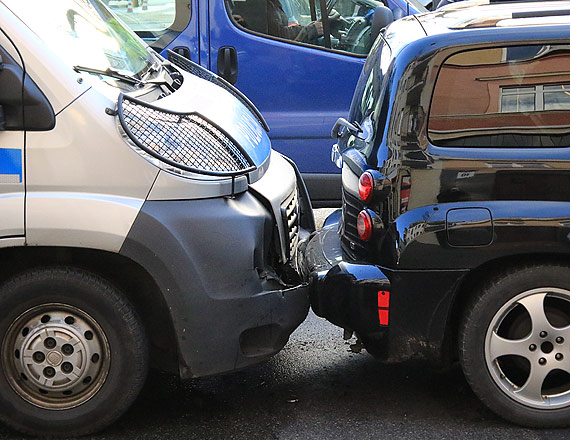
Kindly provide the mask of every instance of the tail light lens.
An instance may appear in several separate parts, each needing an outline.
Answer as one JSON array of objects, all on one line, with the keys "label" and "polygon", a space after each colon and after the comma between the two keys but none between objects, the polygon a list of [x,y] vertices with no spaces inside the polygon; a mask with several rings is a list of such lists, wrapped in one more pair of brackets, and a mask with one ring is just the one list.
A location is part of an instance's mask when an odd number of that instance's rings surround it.
[{"label": "tail light lens", "polygon": [[358,214],[357,221],[357,231],[359,236],[362,240],[367,241],[371,238],[372,234],[373,224],[371,215],[369,214],[367,210],[363,210]]},{"label": "tail light lens", "polygon": [[366,203],[370,201],[372,198],[374,190],[374,178],[370,172],[365,172],[361,174],[359,181],[359,195],[361,200]]}]

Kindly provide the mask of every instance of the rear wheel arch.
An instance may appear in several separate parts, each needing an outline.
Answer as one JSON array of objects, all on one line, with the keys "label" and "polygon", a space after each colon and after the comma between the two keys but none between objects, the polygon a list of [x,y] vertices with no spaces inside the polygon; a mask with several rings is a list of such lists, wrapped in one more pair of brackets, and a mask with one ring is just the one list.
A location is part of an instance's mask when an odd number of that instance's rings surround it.
[{"label": "rear wheel arch", "polygon": [[570,405],[570,370],[567,353],[570,337],[568,330],[570,323],[570,267],[566,261],[534,262],[512,268],[483,283],[480,290],[470,298],[469,305],[461,321],[458,338],[460,360],[466,377],[476,395],[495,413],[522,426],[537,427],[563,427],[569,425]]},{"label": "rear wheel arch", "polygon": [[442,363],[449,364],[458,360],[458,334],[462,320],[473,298],[482,286],[509,272],[528,267],[539,265],[563,265],[570,268],[570,255],[562,254],[525,254],[514,256],[509,256],[489,261],[470,271],[463,279],[458,286],[452,300],[447,319],[442,347]]}]

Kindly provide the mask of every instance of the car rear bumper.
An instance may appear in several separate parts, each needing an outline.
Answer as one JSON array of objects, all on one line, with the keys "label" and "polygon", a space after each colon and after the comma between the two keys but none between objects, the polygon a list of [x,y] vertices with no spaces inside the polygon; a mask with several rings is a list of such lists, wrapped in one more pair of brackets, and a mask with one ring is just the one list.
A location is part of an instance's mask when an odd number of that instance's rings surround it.
[{"label": "car rear bumper", "polygon": [[409,359],[426,359],[438,364],[447,360],[450,354],[445,343],[448,337],[448,323],[453,320],[452,306],[455,294],[467,270],[419,270],[391,269],[369,263],[354,261],[342,252],[337,222],[327,222],[325,227],[300,244],[297,259],[297,263],[304,280],[309,281],[311,307],[317,315],[349,331],[354,331],[371,354],[388,362],[396,362]]},{"label": "car rear bumper", "polygon": [[310,295],[311,306],[316,314],[345,329],[376,340],[384,339],[387,335],[390,323],[390,281],[380,267],[370,264],[363,264],[345,261],[342,252],[336,224],[332,224],[313,234],[310,239],[299,245],[298,264],[303,276],[311,284]]}]

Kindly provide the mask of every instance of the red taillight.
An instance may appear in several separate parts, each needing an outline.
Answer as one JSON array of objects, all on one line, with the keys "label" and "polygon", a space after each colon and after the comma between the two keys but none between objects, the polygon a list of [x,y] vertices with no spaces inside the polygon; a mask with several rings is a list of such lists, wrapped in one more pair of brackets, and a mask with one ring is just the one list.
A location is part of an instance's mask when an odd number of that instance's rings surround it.
[{"label": "red taillight", "polygon": [[366,210],[362,210],[358,215],[357,220],[357,231],[359,236],[362,240],[366,241],[370,239],[372,234],[372,219],[370,214]]},{"label": "red taillight", "polygon": [[366,203],[372,199],[374,188],[374,179],[371,173],[365,172],[361,174],[359,181],[359,195],[361,200]]}]

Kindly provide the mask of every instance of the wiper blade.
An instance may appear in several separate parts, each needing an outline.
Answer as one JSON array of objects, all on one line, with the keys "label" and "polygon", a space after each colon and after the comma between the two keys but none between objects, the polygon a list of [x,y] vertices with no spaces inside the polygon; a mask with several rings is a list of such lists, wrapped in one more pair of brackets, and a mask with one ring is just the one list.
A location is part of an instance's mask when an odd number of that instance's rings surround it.
[{"label": "wiper blade", "polygon": [[102,75],[121,80],[134,85],[138,85],[143,84],[141,80],[133,76],[119,71],[111,68],[107,68],[106,70],[99,69],[82,66],[77,65],[72,68],[77,72],[86,72],[86,73]]}]

